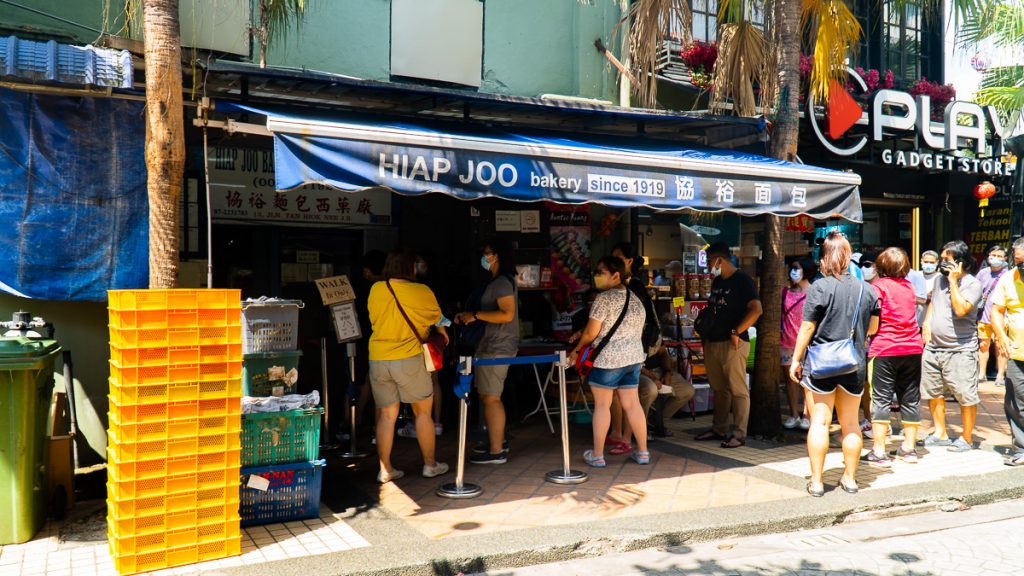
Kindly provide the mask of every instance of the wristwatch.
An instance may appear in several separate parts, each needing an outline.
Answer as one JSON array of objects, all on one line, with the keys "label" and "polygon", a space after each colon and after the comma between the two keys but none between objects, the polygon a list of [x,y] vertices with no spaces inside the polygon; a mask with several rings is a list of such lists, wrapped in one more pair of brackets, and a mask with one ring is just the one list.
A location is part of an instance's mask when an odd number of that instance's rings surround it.
[{"label": "wristwatch", "polygon": [[737,335],[739,334],[736,329],[732,329],[731,332],[732,335]]}]

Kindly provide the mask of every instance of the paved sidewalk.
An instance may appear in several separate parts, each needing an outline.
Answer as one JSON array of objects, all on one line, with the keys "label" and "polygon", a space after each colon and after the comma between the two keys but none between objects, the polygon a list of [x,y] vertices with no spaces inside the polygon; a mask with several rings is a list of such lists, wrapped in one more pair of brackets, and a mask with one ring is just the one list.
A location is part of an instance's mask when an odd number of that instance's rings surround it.
[{"label": "paved sidewalk", "polygon": [[[544,472],[562,468],[560,437],[551,434],[540,416],[512,426],[511,457],[505,466],[467,465],[466,479],[485,488],[482,497],[468,500],[448,500],[433,493],[441,483],[452,481],[454,474],[428,480],[419,476],[420,457],[415,439],[396,439],[394,464],[407,472],[406,478],[381,486],[374,481],[379,466],[373,456],[353,462],[331,457],[325,473],[323,499],[337,515],[326,514],[332,526],[351,531],[352,541],[342,537],[343,547],[324,550],[310,538],[280,525],[268,527],[270,536],[279,535],[291,544],[276,543],[268,555],[250,530],[251,543],[243,557],[189,568],[180,572],[212,571],[249,576],[300,574],[451,574],[505,566],[523,566],[602,553],[709,540],[726,534],[757,534],[830,525],[855,512],[923,502],[955,500],[974,504],[1024,496],[1024,471],[1004,466],[1001,452],[1009,444],[1008,427],[1002,414],[1002,389],[989,384],[982,386],[977,435],[981,449],[959,455],[940,449],[919,449],[921,463],[912,465],[897,461],[891,469],[880,470],[862,466],[857,473],[862,492],[853,496],[834,489],[842,468],[838,448],[827,456],[825,481],[831,491],[820,499],[809,498],[804,489],[809,468],[802,432],[790,432],[785,443],[766,443],[751,438],[744,448],[724,449],[714,442],[695,442],[692,435],[710,425],[710,415],[668,421],[673,437],[651,441],[652,463],[643,467],[622,456],[608,456],[608,468],[592,469],[583,464],[581,453],[590,446],[590,425],[571,426],[571,466],[591,474],[587,483],[563,487],[544,481]],[[31,563],[32,572],[25,570],[28,548],[0,547],[0,574],[67,573]],[[438,440],[438,457],[454,466],[455,434],[452,430]],[[951,437],[958,436],[959,409],[954,402],[947,403]],[[94,541],[94,558],[101,559],[106,544]],[[38,541],[52,539],[54,534],[42,534],[32,545],[43,551]],[[299,532],[319,529],[303,525]]]}]

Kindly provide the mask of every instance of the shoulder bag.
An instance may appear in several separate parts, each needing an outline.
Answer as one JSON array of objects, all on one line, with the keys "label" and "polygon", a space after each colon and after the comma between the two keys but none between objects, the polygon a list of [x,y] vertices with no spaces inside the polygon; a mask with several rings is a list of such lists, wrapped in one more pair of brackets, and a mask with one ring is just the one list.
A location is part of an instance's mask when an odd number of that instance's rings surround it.
[{"label": "shoulder bag", "polygon": [[609,342],[624,318],[628,310],[631,293],[627,286],[624,308],[606,335],[596,347],[589,345],[580,350],[576,360],[575,367],[581,379],[587,379],[594,366],[594,361],[605,346]]},{"label": "shoulder bag", "polygon": [[386,284],[396,303],[397,308],[407,323],[419,343],[421,343],[423,355],[424,365],[428,372],[433,372],[438,370],[442,367],[443,361],[443,352],[445,347],[444,336],[438,332],[432,330],[426,340],[422,339],[415,327],[401,305],[388,279]]},{"label": "shoulder bag", "polygon": [[850,334],[846,339],[815,345],[808,346],[805,357],[804,366],[806,373],[813,379],[825,379],[852,373],[857,371],[863,360],[855,345],[854,336],[864,289],[864,282],[860,281],[861,285],[851,325]]}]

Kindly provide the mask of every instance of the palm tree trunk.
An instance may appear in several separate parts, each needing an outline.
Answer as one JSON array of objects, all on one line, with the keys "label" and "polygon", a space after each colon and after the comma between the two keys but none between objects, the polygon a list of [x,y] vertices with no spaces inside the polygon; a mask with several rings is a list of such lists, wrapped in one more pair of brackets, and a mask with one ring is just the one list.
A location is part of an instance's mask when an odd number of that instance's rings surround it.
[{"label": "palm tree trunk", "polygon": [[173,288],[176,283],[179,255],[179,240],[180,201],[185,163],[182,88],[181,53],[178,0],[144,0],[144,47],[146,67],[146,162],[148,174],[149,224],[149,266],[150,288]]},{"label": "palm tree trunk", "polygon": [[257,32],[260,45],[260,68],[266,68],[267,64],[266,59],[268,43],[269,27],[269,18],[266,0],[260,0],[259,5],[259,27]]},{"label": "palm tree trunk", "polygon": [[[783,223],[781,217],[768,215],[765,222],[763,249],[763,267],[761,279],[761,299],[764,311],[758,324],[755,364],[756,368],[751,393],[752,408],[749,427],[750,433],[773,438],[781,432],[780,411],[778,388],[783,376],[780,364],[779,350],[781,317],[781,293],[784,283]],[[771,153],[774,158],[796,161],[799,126],[798,108],[801,1],[797,0],[774,0],[773,44],[777,47],[779,55],[778,67],[779,99],[777,117],[773,128]]]}]

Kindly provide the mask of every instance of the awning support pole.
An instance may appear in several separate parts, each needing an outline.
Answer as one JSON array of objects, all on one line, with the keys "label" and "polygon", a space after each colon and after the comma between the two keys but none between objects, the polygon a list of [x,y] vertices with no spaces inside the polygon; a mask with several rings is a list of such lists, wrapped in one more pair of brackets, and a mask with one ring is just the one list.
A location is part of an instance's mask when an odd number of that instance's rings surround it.
[{"label": "awning support pole", "polygon": [[208,138],[207,129],[209,108],[208,101],[204,96],[203,102],[199,109],[202,118],[203,144],[204,172],[207,217],[206,224],[207,232],[206,236],[207,242],[207,288],[213,288],[212,243],[212,216],[209,167],[208,158]]}]

